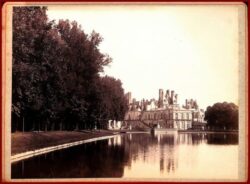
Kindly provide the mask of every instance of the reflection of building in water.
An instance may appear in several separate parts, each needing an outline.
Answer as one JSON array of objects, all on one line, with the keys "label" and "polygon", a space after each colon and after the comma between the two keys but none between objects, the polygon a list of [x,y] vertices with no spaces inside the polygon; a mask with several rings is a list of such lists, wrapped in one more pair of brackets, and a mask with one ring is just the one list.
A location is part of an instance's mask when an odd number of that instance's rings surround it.
[{"label": "reflection of building in water", "polygon": [[[200,109],[196,101],[197,100],[189,99],[191,100],[186,99],[185,103],[186,104],[182,106],[178,104],[178,95],[173,91],[168,90],[164,93],[163,89],[159,89],[159,99],[157,100],[154,99],[148,100],[143,99],[142,101],[136,101],[134,98],[133,101],[128,100],[129,107],[129,111],[126,113],[122,127],[122,128],[126,128],[130,125],[133,129],[140,128],[145,128],[152,127],[174,129],[182,130],[193,129],[204,129],[206,124],[204,120],[204,114],[205,116],[204,110]],[[129,97],[131,98],[131,93],[129,93]]]},{"label": "reflection of building in water", "polygon": [[[166,177],[171,178],[180,176],[179,174],[183,172],[187,173],[189,169],[192,170],[194,165],[199,165],[200,163],[201,147],[203,150],[203,146],[207,147],[207,144],[227,144],[226,140],[232,142],[237,136],[237,134],[233,135],[229,134],[216,134],[194,133],[181,133],[173,134],[168,133],[164,134],[160,133],[150,134],[132,134],[132,142],[129,134],[124,134],[121,139],[124,141],[125,151],[129,156],[128,162],[126,162],[125,171],[125,176],[131,177],[131,172],[133,176],[138,178],[138,171],[140,176],[144,177]],[[202,152],[203,156],[205,156],[201,158],[207,159],[207,155],[206,152]],[[203,169],[206,169],[207,162],[206,161]],[[144,171],[149,171],[146,175]],[[204,144],[200,146],[197,144]],[[201,170],[195,170],[198,172]]]},{"label": "reflection of building in water", "polygon": [[172,133],[165,134],[159,133],[155,133],[151,135],[154,136],[156,139],[157,137],[157,143],[160,144],[176,145],[178,142],[178,134]]},{"label": "reflection of building in water", "polygon": [[178,145],[177,147],[178,141],[178,134],[173,133],[165,134],[160,133],[151,134],[153,135],[151,136],[157,141],[157,145],[158,149],[155,150],[159,150],[154,153],[155,154],[159,155],[158,161],[159,163],[159,167],[160,173],[164,174],[165,172],[170,173],[174,173],[175,171],[178,167],[178,158],[177,160],[178,152]]},{"label": "reflection of building in water", "polygon": [[[131,135],[125,134],[127,135],[122,136],[122,142],[125,147],[125,152],[129,155],[129,159],[126,164],[125,171],[125,177],[127,173],[134,173],[134,177],[137,177],[142,174],[144,170],[153,170],[149,174],[145,174],[145,177],[150,177],[150,176],[154,177],[153,173],[164,173],[162,174],[170,173],[174,173],[177,167],[178,163],[177,157],[178,155],[178,148],[175,144],[177,143],[177,134],[152,134],[150,137],[150,134],[129,134]],[[129,136],[132,135],[132,138]],[[131,177],[131,175],[128,176]]]},{"label": "reflection of building in water", "polygon": [[129,140],[132,141],[132,134],[129,134]]},{"label": "reflection of building in water", "polygon": [[173,146],[177,144],[177,136],[179,136],[175,134],[165,135],[161,134],[160,137],[161,137],[160,142],[160,170],[161,172],[174,173],[178,164],[177,156],[178,154],[178,148],[179,147]]},{"label": "reflection of building in water", "polygon": [[[178,163],[181,163],[185,162],[185,164],[190,166],[190,168],[195,161],[196,163],[197,157],[197,153],[198,149],[193,148],[191,153],[190,150],[190,146],[190,145],[201,144],[206,143],[207,139],[207,135],[204,133],[197,133],[193,134],[185,133],[180,133],[176,134],[172,133],[173,134],[156,134],[154,135],[158,142],[157,142],[159,146],[159,151],[160,155],[159,164],[160,171],[162,174],[166,173],[171,174],[175,173],[178,168]],[[180,151],[183,155],[183,151],[188,154],[186,154],[188,158],[188,159],[184,158],[180,158],[179,155]],[[189,147],[187,150],[186,147],[187,146]]]},{"label": "reflection of building in water", "polygon": [[182,144],[182,145],[186,144],[187,145],[191,145],[205,143],[207,142],[207,134],[203,133],[194,133],[190,134],[180,133],[178,136],[177,140],[177,144]]},{"label": "reflection of building in water", "polygon": [[114,137],[109,139],[108,141],[108,145],[111,146],[120,146],[122,144],[121,137],[122,136],[116,136]]}]

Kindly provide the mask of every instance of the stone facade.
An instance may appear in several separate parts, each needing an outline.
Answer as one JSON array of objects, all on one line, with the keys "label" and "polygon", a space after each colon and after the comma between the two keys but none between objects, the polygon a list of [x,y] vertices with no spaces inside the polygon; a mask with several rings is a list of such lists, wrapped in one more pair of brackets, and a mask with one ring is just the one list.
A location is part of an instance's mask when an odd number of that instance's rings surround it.
[{"label": "stone facade", "polygon": [[163,89],[159,89],[159,100],[157,101],[153,99],[149,101],[144,99],[139,103],[135,100],[133,104],[129,104],[131,109],[125,114],[124,122],[127,122],[132,128],[135,128],[135,124],[138,128],[138,121],[145,127],[151,128],[155,127],[160,128],[165,128],[183,130],[191,129],[193,124],[201,123],[200,124],[205,126],[204,115],[204,111],[201,109],[199,109],[196,101],[192,99],[186,101],[185,105],[181,107],[178,103],[178,95],[173,91],[169,92],[169,90],[166,91],[165,96]]},{"label": "stone facade", "polygon": [[115,130],[120,130],[122,127],[122,123],[124,123],[120,121],[110,120],[108,122],[108,129],[112,130],[110,129]]}]

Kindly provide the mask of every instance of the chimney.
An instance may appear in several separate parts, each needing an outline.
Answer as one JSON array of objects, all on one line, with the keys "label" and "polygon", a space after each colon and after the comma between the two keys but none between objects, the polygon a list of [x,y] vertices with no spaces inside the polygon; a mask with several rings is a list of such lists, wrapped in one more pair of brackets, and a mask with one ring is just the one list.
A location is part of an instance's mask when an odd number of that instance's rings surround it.
[{"label": "chimney", "polygon": [[164,89],[159,89],[159,99],[163,99],[163,92],[164,94],[163,90]]},{"label": "chimney", "polygon": [[190,105],[192,109],[194,106],[194,102],[192,98],[190,101]]},{"label": "chimney", "polygon": [[178,94],[175,94],[175,103],[178,104]]},{"label": "chimney", "polygon": [[173,100],[174,96],[174,90],[172,90],[171,93],[171,97]]},{"label": "chimney", "polygon": [[166,92],[167,97],[168,96],[170,96],[169,91],[168,89]]},{"label": "chimney", "polygon": [[164,93],[163,89],[159,89],[159,95],[158,106],[159,108],[163,107],[163,103]]}]

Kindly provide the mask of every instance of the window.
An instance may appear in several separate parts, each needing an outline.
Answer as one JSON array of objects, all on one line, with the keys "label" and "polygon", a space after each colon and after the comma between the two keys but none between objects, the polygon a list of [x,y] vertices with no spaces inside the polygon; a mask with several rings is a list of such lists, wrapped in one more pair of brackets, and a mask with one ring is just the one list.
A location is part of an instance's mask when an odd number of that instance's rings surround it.
[{"label": "window", "polygon": [[176,116],[175,119],[178,119],[178,113],[176,113],[175,116]]}]

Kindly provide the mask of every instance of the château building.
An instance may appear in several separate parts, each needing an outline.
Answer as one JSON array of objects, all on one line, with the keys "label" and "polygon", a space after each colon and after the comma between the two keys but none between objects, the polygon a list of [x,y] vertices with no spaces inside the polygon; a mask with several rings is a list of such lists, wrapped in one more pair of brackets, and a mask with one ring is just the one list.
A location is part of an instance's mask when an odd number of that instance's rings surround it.
[{"label": "ch\u00e2teau building", "polygon": [[149,100],[144,99],[140,101],[136,101],[135,99],[131,99],[132,97],[130,92],[126,94],[127,99],[129,108],[129,111],[126,113],[123,124],[123,127],[132,127],[132,129],[143,129],[149,127],[154,128],[152,127],[162,128],[175,129],[179,130],[196,129],[204,129],[206,123],[204,120],[205,111],[201,109],[200,110],[196,100],[190,99],[186,99],[185,104],[181,106],[178,102],[178,95],[173,91],[168,90],[164,93],[164,89],[159,89],[159,96],[158,100],[153,99]]}]

